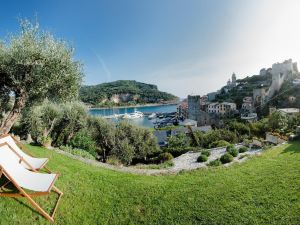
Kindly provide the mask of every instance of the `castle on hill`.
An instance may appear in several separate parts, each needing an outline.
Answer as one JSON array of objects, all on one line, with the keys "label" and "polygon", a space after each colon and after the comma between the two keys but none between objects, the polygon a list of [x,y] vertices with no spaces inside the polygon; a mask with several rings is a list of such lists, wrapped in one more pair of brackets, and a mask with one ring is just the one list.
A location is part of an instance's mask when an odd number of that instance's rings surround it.
[{"label": "castle on hill", "polygon": [[263,69],[260,72],[261,75],[265,75],[265,72],[269,72],[272,76],[272,82],[270,86],[268,87],[262,87],[254,89],[253,92],[254,105],[258,106],[263,105],[271,99],[280,89],[285,80],[294,77],[292,76],[298,73],[297,63],[292,61],[292,58],[281,63],[274,63],[271,68],[267,70]]}]

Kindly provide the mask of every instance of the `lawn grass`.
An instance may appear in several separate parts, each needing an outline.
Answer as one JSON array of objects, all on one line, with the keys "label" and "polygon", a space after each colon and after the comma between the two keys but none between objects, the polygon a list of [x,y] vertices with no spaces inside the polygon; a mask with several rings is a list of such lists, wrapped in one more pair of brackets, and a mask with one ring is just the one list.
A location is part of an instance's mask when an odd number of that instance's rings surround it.
[{"label": "lawn grass", "polygon": [[[265,151],[261,156],[251,158],[247,162],[227,167],[219,167],[181,173],[177,175],[159,176],[145,176],[128,174],[90,166],[52,151],[30,146],[30,150],[36,155],[50,158],[49,166],[52,170],[61,172],[61,176],[56,184],[65,194],[62,200],[55,219],[57,224],[300,224],[300,141]],[[28,202],[24,199],[17,199],[1,198],[0,203],[0,224],[47,224],[47,221],[28,206]],[[38,200],[49,208],[49,204],[44,197]],[[54,200],[52,196],[49,200]]]}]

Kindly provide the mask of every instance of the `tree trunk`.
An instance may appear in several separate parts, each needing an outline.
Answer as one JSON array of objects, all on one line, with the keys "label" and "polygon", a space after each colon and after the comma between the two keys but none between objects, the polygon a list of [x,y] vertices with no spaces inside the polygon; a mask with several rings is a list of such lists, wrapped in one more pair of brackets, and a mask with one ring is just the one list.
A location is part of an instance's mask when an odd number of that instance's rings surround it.
[{"label": "tree trunk", "polygon": [[10,130],[11,128],[18,118],[20,114],[22,109],[25,107],[26,99],[26,92],[22,89],[15,92],[15,100],[13,108],[11,111],[3,121],[0,128],[0,135],[7,134]]}]

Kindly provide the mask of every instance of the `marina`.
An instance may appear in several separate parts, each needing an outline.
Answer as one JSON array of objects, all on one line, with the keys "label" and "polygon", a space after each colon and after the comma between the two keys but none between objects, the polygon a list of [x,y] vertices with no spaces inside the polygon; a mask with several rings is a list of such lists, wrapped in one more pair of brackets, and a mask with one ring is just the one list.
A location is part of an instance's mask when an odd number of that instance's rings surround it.
[{"label": "marina", "polygon": [[151,106],[129,107],[108,108],[102,109],[90,109],[89,111],[91,115],[98,116],[111,120],[115,122],[119,122],[123,120],[127,120],[137,125],[142,127],[151,128],[158,127],[166,125],[172,125],[175,120],[177,108],[176,104],[172,105],[167,105]]}]

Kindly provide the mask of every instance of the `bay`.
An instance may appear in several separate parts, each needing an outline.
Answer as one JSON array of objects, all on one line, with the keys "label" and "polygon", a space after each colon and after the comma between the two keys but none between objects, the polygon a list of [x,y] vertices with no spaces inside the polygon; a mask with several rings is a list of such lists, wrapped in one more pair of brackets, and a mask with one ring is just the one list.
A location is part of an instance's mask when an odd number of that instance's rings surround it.
[{"label": "bay", "polygon": [[[125,107],[107,108],[91,109],[90,108],[89,113],[94,116],[111,116],[115,114],[119,114],[132,113],[137,110],[146,114],[157,113],[167,113],[176,112],[177,110],[177,105],[173,104],[175,105],[159,105],[151,106]],[[155,127],[151,120],[148,119],[148,116],[145,115],[143,118],[133,119],[128,120],[129,122],[142,127],[151,128]],[[117,122],[124,120],[125,119],[120,118],[116,119],[115,118],[110,120]]]}]

